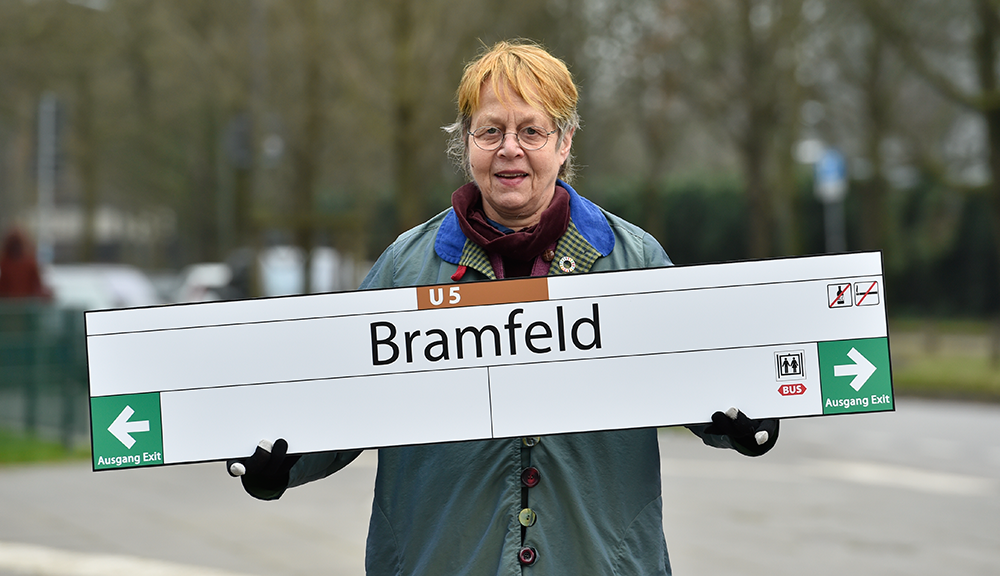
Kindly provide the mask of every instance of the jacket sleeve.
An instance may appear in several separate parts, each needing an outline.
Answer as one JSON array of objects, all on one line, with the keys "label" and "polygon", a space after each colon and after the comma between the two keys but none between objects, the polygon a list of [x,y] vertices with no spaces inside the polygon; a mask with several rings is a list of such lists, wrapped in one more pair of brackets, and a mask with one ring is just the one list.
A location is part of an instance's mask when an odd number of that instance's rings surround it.
[{"label": "jacket sleeve", "polygon": [[[289,482],[286,487],[266,492],[251,492],[254,497],[264,500],[273,500],[279,498],[286,489],[324,478],[333,474],[346,466],[360,455],[363,450],[346,450],[309,453],[302,455],[289,471]],[[391,244],[383,253],[374,265],[360,286],[361,289],[389,287],[393,286],[394,268],[393,246]]]},{"label": "jacket sleeve", "polygon": [[[650,234],[646,233],[642,237],[643,245],[643,254],[646,267],[655,267],[672,266],[673,264],[663,248]],[[718,448],[732,449],[736,449],[728,436],[724,435],[710,434],[704,431],[710,426],[707,424],[691,425],[686,427],[701,438],[706,445]]]},{"label": "jacket sleeve", "polygon": [[701,424],[697,425],[690,425],[686,427],[701,438],[706,445],[718,448],[737,450],[729,436],[725,435],[711,434],[704,432],[711,425],[707,424]]},{"label": "jacket sleeve", "polygon": [[395,244],[391,244],[380,256],[358,288],[362,290],[377,288],[389,288],[394,287],[395,269]]},{"label": "jacket sleeve", "polygon": [[[653,267],[672,266],[673,264],[660,244],[650,235],[647,232],[643,237],[643,248],[645,261],[647,267]],[[705,431],[710,425],[706,424],[692,425],[686,427],[701,438],[706,445],[718,448],[737,450],[729,437],[725,435],[710,434]]]},{"label": "jacket sleeve", "polygon": [[358,457],[363,450],[351,450],[311,453],[301,455],[289,471],[289,480],[287,485],[276,487],[263,487],[255,486],[244,483],[244,489],[253,497],[262,500],[278,500],[288,488],[297,486],[326,477],[341,469]]},{"label": "jacket sleeve", "polygon": [[290,471],[288,487],[293,487],[324,478],[338,471],[346,466],[361,454],[363,450],[345,450],[304,454]]},{"label": "jacket sleeve", "polygon": [[[646,233],[643,237],[643,250],[646,267],[655,267],[672,266],[673,264],[663,248],[650,234]],[[705,444],[713,447],[720,448],[735,449],[729,437],[724,435],[709,434],[705,432],[710,424],[704,424],[687,426],[687,428],[702,439]]]},{"label": "jacket sleeve", "polygon": [[663,248],[659,243],[652,235],[645,233],[642,238],[645,267],[659,267],[672,266],[673,264]]}]

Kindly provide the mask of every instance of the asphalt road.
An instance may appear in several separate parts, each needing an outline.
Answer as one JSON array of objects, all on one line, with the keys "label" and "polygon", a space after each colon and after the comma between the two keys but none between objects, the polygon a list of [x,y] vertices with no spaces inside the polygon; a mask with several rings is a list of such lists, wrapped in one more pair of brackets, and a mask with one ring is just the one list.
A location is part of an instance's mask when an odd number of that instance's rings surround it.
[{"label": "asphalt road", "polygon": [[[729,573],[752,575],[1000,575],[1000,406],[926,401],[902,398],[893,413],[785,420],[777,447],[758,460],[707,447],[685,430],[661,432],[665,527],[675,575],[690,576]],[[255,502],[216,464],[92,473],[86,464],[0,468],[0,576],[31,574],[43,576],[198,576],[361,575],[376,456],[370,452],[329,479],[289,491],[279,502]]]}]

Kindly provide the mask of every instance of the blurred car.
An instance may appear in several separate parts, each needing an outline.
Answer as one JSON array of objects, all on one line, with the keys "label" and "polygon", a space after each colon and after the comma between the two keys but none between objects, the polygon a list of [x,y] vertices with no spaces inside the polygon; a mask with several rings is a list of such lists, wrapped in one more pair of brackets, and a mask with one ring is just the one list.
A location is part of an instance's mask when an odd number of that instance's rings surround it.
[{"label": "blurred car", "polygon": [[229,284],[232,278],[232,272],[228,264],[216,262],[194,264],[186,267],[179,276],[179,283],[173,295],[174,302],[200,302],[224,299],[223,291]]},{"label": "blurred car", "polygon": [[43,282],[52,290],[55,303],[62,307],[90,310],[155,305],[164,303],[150,279],[139,269],[133,266],[122,264],[74,264],[70,265],[50,265],[43,272]]},{"label": "blurred car", "polygon": [[259,256],[259,267],[262,292],[263,296],[278,296],[299,294],[303,293],[303,270],[305,259],[302,250],[294,246],[275,246],[262,251]]}]

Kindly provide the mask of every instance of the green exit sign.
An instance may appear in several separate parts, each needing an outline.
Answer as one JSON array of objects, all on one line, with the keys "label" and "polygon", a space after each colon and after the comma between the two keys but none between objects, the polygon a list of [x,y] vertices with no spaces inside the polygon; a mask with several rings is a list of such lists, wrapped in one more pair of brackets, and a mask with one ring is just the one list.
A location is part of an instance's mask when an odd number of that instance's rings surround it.
[{"label": "green exit sign", "polygon": [[888,338],[870,338],[825,342],[819,342],[818,347],[824,415],[892,410],[894,405],[892,390]]},{"label": "green exit sign", "polygon": [[160,401],[159,393],[140,394],[100,397],[91,398],[91,414],[94,470],[163,465],[164,461]]}]

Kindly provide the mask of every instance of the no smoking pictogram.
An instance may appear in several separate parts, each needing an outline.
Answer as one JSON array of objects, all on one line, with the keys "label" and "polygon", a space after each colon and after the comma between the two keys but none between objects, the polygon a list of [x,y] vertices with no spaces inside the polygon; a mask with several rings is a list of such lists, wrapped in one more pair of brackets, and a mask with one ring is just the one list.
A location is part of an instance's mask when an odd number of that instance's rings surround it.
[{"label": "no smoking pictogram", "polygon": [[877,280],[860,282],[854,284],[855,302],[855,306],[871,306],[879,304],[879,289]]}]

